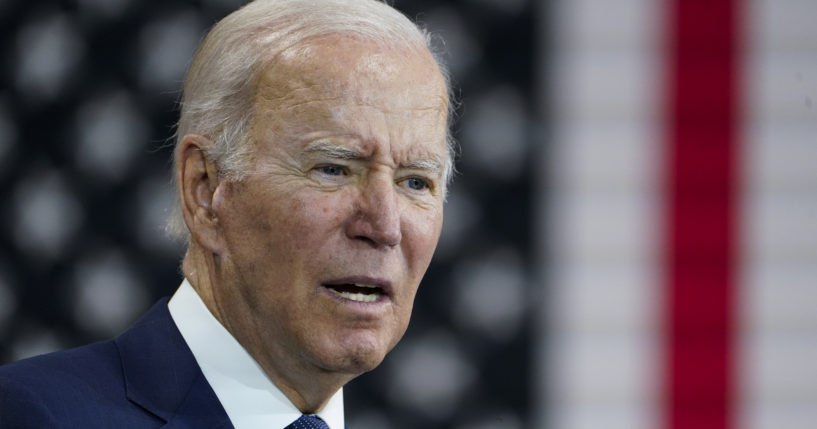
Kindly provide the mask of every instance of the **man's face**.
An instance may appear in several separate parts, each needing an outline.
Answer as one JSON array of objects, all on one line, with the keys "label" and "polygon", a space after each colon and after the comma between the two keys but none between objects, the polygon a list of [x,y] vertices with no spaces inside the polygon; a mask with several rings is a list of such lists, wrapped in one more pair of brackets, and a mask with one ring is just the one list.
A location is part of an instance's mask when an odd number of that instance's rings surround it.
[{"label": "man's face", "polygon": [[408,324],[415,294],[434,252],[442,227],[447,103],[445,84],[429,53],[396,48],[388,49],[358,41],[335,38],[313,42],[309,48],[285,52],[260,78],[253,134],[255,148],[253,166],[247,180],[219,187],[212,204],[220,223],[225,249],[216,262],[227,274],[227,281],[215,288],[216,306],[224,324],[268,371],[328,371],[355,375],[374,368],[400,339]]}]

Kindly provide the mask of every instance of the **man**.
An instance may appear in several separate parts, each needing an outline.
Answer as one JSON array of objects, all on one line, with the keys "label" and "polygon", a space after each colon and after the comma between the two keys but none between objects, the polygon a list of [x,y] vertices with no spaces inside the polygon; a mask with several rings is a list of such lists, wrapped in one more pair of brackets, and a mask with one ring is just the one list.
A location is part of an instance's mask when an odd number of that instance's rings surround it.
[{"label": "man", "polygon": [[415,293],[435,250],[442,224],[443,202],[452,162],[447,127],[449,103],[447,79],[428,48],[426,35],[397,11],[375,0],[257,0],[223,19],[211,31],[194,58],[185,83],[175,156],[175,176],[179,193],[176,229],[189,240],[182,266],[185,279],[170,301],[162,300],[133,327],[115,340],[17,362],[0,369],[0,428],[67,427],[217,427],[260,428],[343,427],[342,385],[377,366],[400,339],[408,324]]}]

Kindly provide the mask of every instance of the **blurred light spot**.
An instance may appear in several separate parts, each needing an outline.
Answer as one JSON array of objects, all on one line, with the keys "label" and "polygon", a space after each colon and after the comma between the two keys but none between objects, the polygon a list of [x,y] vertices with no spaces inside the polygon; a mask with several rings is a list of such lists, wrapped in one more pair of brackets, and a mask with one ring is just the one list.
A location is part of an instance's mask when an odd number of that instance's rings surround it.
[{"label": "blurred light spot", "polygon": [[393,426],[385,414],[375,411],[370,411],[350,419],[349,427],[357,429],[385,429]]},{"label": "blurred light spot", "polygon": [[476,260],[469,260],[455,268],[455,298],[453,315],[458,325],[477,330],[497,340],[506,339],[515,333],[519,326],[525,313],[526,291],[525,285],[526,281],[519,255],[511,249],[500,249],[489,255]]},{"label": "blurred light spot", "polygon": [[526,130],[527,117],[524,99],[515,87],[507,86],[500,86],[480,96],[469,104],[469,114],[463,117],[463,126],[462,143],[465,148],[463,162],[472,164],[493,176],[509,180],[517,178],[524,168],[527,154]]},{"label": "blurred light spot", "polygon": [[131,1],[129,0],[78,0],[79,9],[83,16],[101,17],[108,18],[114,18],[122,14],[123,11],[130,5]]},{"label": "blurred light spot", "polygon": [[61,92],[68,78],[80,62],[85,49],[82,39],[68,17],[61,15],[55,15],[23,27],[17,36],[16,84],[24,94],[38,98],[53,99]]},{"label": "blurred light spot", "polygon": [[445,218],[439,244],[436,253],[436,257],[441,258],[449,258],[455,256],[457,252],[461,251],[461,246],[475,225],[479,222],[481,215],[481,209],[471,196],[466,193],[455,188],[449,195],[445,205]]},{"label": "blurred light spot", "polygon": [[67,180],[57,171],[48,171],[35,174],[21,181],[14,192],[14,237],[18,247],[30,253],[35,260],[56,259],[61,255],[69,241],[80,226],[84,217],[81,205],[65,184]]},{"label": "blurred light spot", "polygon": [[76,120],[76,125],[78,132],[78,146],[75,152],[77,165],[88,174],[99,178],[118,181],[125,177],[138,151],[146,141],[148,133],[146,123],[134,105],[126,92],[120,91],[90,101],[80,108]]},{"label": "blurred light spot", "polygon": [[112,336],[120,333],[132,323],[148,306],[148,297],[132,268],[117,250],[106,250],[87,257],[79,264],[74,277],[74,316],[79,325],[90,332],[102,336]]},{"label": "blurred light spot", "polygon": [[181,84],[189,62],[198,46],[204,30],[199,18],[193,11],[179,14],[151,23],[141,30],[139,44],[139,53],[141,58],[139,74],[142,85],[153,91],[171,91],[175,93],[181,89]]},{"label": "blurred light spot", "polygon": [[453,76],[463,75],[465,71],[480,59],[482,52],[479,44],[469,32],[463,19],[457,10],[444,6],[431,10],[427,15],[418,16],[418,23],[426,28],[432,35],[432,42],[438,52],[443,52],[447,55],[443,58]]},{"label": "blurred light spot", "polygon": [[64,347],[55,334],[49,330],[31,326],[27,326],[20,329],[19,339],[13,343],[11,348],[12,360],[17,360],[48,353],[59,350]]},{"label": "blurred light spot", "polygon": [[389,367],[392,373],[389,395],[394,403],[403,405],[435,418],[444,418],[454,412],[463,394],[475,381],[476,372],[453,337],[444,333],[432,333],[421,339],[405,341],[389,357]]},{"label": "blurred light spot", "polygon": [[139,217],[138,224],[138,239],[142,247],[155,251],[165,252],[169,254],[180,254],[183,250],[183,245],[169,236],[166,232],[166,226],[172,210],[176,195],[169,180],[153,179],[142,183],[138,191],[137,201]]}]

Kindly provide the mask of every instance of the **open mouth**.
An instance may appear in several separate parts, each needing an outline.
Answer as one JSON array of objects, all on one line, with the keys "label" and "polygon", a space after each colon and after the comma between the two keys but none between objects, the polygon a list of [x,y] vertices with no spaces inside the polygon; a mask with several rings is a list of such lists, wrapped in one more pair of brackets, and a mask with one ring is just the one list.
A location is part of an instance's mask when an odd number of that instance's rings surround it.
[{"label": "open mouth", "polygon": [[384,294],[384,290],[380,286],[355,283],[344,283],[340,284],[324,285],[329,291],[342,298],[356,302],[371,303],[378,301]]}]

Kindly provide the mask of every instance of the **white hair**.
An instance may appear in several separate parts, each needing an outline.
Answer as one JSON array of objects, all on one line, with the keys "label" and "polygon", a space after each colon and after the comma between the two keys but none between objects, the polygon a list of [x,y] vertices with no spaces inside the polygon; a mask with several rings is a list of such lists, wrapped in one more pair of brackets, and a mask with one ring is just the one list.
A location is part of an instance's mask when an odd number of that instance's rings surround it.
[{"label": "white hair", "polygon": [[[449,123],[453,112],[453,99],[447,71],[438,54],[434,51],[429,33],[415,24],[400,12],[377,0],[255,0],[219,21],[206,36],[193,59],[184,82],[180,117],[176,131],[176,148],[174,158],[178,157],[179,142],[185,135],[193,133],[202,135],[210,139],[210,146],[203,149],[205,157],[216,165],[221,176],[229,180],[239,181],[247,175],[252,157],[251,129],[255,111],[256,81],[260,72],[265,69],[284,51],[308,40],[338,34],[348,35],[388,46],[399,45],[426,49],[432,53],[445,80],[449,102]],[[177,202],[168,226],[168,231],[174,236],[187,239],[190,235]],[[446,140],[448,155],[445,171],[445,185],[449,182],[453,173],[454,144],[448,125]]]}]

